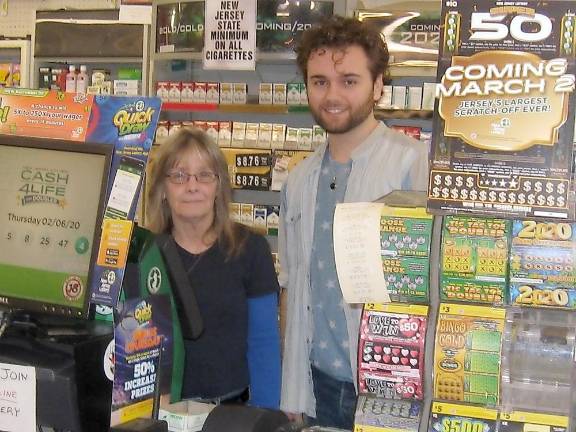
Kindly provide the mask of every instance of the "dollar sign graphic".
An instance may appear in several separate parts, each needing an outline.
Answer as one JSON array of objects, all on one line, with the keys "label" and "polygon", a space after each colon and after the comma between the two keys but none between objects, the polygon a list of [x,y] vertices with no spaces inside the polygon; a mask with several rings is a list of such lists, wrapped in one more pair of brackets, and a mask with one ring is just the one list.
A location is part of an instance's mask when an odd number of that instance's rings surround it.
[{"label": "dollar sign graphic", "polygon": [[538,182],[535,183],[534,188],[535,192],[541,192],[542,190],[542,183],[538,181]]},{"label": "dollar sign graphic", "polygon": [[461,176],[457,176],[455,180],[456,180],[456,186],[457,186],[461,187],[463,184],[463,178]]},{"label": "dollar sign graphic", "polygon": [[553,189],[553,184],[551,182],[547,182],[546,185],[546,192],[548,193],[552,193],[554,188]]},{"label": "dollar sign graphic", "polygon": [[521,193],[518,196],[518,201],[520,204],[524,204],[526,202],[525,199],[525,194]]},{"label": "dollar sign graphic", "polygon": [[467,177],[466,181],[466,185],[469,189],[470,188],[474,186],[474,179],[471,177]]},{"label": "dollar sign graphic", "polygon": [[488,195],[490,201],[492,201],[492,202],[496,200],[497,196],[495,191],[490,191]]},{"label": "dollar sign graphic", "polygon": [[441,185],[441,176],[439,175],[435,175],[434,178],[434,184],[437,185]]}]

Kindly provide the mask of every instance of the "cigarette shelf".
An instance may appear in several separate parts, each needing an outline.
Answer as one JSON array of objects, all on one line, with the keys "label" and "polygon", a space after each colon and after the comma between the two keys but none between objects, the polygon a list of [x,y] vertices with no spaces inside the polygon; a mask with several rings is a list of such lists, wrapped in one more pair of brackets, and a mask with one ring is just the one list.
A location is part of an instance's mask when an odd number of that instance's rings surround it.
[{"label": "cigarette shelf", "polygon": [[295,106],[289,105],[282,105],[260,104],[253,103],[245,104],[225,104],[203,103],[169,102],[164,102],[162,106],[163,111],[218,111],[224,113],[260,114],[279,114],[281,115],[291,113],[305,113],[309,112],[308,106],[304,105]]},{"label": "cigarette shelf", "polygon": [[392,78],[411,77],[436,77],[436,66],[426,65],[399,65],[391,64],[389,69],[389,73]]},{"label": "cigarette shelf", "polygon": [[[263,114],[277,114],[308,113],[310,108],[306,105],[287,105],[257,104],[253,103],[245,104],[226,104],[204,103],[168,102],[164,102],[162,105],[162,111],[178,111],[187,112],[210,111],[218,111],[224,113]],[[384,109],[376,108],[376,117],[383,119],[432,119],[433,110],[412,110]]]},{"label": "cigarette shelf", "polygon": [[51,57],[36,56],[34,60],[37,63],[57,63],[78,64],[82,63],[91,64],[95,63],[98,64],[105,64],[109,63],[116,64],[128,64],[132,63],[142,65],[142,57],[81,57],[77,56],[73,57],[63,56]]},{"label": "cigarette shelf", "polygon": [[375,116],[379,119],[432,119],[433,114],[433,110],[412,110],[390,109],[386,109],[376,108],[375,112]]},{"label": "cigarette shelf", "polygon": [[198,103],[172,102],[162,102],[162,111],[183,111],[187,112],[194,111],[214,111],[218,110],[219,106],[218,104]]}]

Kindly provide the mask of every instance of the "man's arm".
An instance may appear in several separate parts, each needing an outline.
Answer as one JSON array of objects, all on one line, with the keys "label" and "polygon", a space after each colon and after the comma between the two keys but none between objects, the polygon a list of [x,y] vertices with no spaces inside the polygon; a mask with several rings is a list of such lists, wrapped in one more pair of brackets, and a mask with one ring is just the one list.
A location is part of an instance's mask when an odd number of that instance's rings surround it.
[{"label": "man's arm", "polygon": [[[284,183],[280,193],[281,198],[280,203],[280,215],[278,239],[278,253],[280,265],[280,273],[278,278],[280,286],[279,307],[279,321],[282,359],[284,356],[286,344],[285,340],[286,336],[286,331],[288,320],[288,273],[288,255],[285,217],[287,209],[287,183]],[[285,412],[291,422],[303,423],[303,415],[300,413]],[[290,385],[291,384],[283,381],[282,386]]]},{"label": "man's arm", "polygon": [[284,351],[284,342],[286,326],[287,318],[286,320],[287,308],[287,293],[285,288],[281,287],[280,289],[279,302],[279,325],[280,331],[281,349],[281,353],[285,352]]},{"label": "man's arm", "polygon": [[417,154],[416,158],[410,169],[410,178],[411,186],[410,190],[419,191],[428,191],[428,176],[429,172],[428,163],[428,147],[422,142],[418,141],[418,144],[416,148]]}]

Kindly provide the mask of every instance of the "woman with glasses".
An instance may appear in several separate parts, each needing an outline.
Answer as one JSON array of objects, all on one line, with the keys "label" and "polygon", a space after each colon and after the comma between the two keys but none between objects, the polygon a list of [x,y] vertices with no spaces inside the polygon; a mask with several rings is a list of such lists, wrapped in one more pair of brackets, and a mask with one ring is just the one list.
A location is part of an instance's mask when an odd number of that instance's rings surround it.
[{"label": "woman with glasses", "polygon": [[217,145],[202,131],[190,128],[182,128],[162,144],[159,156],[153,166],[147,204],[148,226],[156,234],[171,234],[176,244],[176,248],[191,287],[194,291],[204,324],[204,331],[197,340],[184,340],[186,356],[182,398],[220,403],[248,401],[250,405],[272,408],[278,408],[280,389],[280,348],[277,313],[277,297],[279,289],[269,246],[265,238],[232,221],[228,215],[232,192],[226,160]]}]

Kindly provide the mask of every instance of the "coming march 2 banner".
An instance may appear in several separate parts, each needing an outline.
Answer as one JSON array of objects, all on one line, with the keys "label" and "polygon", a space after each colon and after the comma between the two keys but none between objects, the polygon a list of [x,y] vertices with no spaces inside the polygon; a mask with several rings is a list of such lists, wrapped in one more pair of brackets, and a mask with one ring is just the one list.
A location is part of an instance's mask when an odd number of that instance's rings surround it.
[{"label": "coming march 2 banner", "polygon": [[560,1],[505,1],[483,0],[474,1],[446,0],[443,5],[441,21],[442,29],[437,81],[438,86],[432,145],[430,155],[430,176],[428,192],[428,210],[565,218],[569,218],[568,199],[572,166],[572,146],[574,130],[575,17],[576,3]]}]

